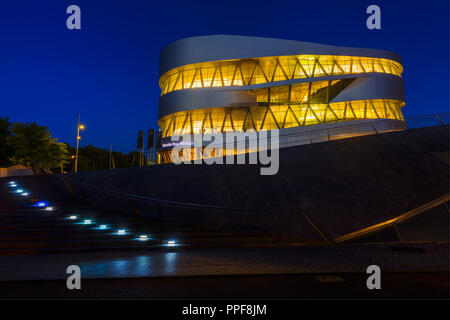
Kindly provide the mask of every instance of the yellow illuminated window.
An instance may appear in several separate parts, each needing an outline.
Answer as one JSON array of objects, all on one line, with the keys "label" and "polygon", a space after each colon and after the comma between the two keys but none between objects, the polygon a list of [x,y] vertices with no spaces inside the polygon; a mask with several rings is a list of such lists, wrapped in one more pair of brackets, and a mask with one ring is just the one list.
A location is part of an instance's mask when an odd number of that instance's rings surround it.
[{"label": "yellow illuminated window", "polygon": [[363,119],[392,119],[403,120],[401,109],[405,103],[397,100],[376,99],[378,100],[366,100],[343,102],[326,104],[320,103],[278,104],[262,106],[203,109],[188,111],[183,111],[168,115],[159,120],[158,124],[162,129],[162,137],[169,137],[175,134],[198,133],[216,133],[232,131],[238,132],[251,130],[256,131],[288,128],[306,125]]},{"label": "yellow illuminated window", "polygon": [[250,85],[287,80],[330,75],[366,73],[372,72],[387,73],[401,76],[403,69],[400,63],[390,60],[381,58],[361,57],[320,55],[316,56],[304,55],[286,56],[221,61],[192,64],[170,70],[161,77],[159,83],[163,94],[176,90],[206,87],[235,86]]}]

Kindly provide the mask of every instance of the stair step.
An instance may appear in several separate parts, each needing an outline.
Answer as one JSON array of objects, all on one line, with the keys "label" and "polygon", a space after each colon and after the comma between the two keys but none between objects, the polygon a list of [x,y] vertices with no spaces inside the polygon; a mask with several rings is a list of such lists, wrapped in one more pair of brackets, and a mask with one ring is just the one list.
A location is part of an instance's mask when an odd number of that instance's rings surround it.
[{"label": "stair step", "polygon": [[[52,211],[46,211],[41,208],[32,206],[29,197],[23,197],[17,194],[13,194],[7,183],[10,179],[0,179],[0,255],[5,254],[79,252],[114,250],[177,250],[186,248],[201,248],[243,246],[276,243],[272,237],[265,235],[249,232],[242,232],[238,234],[219,228],[210,228],[180,225],[177,221],[161,221],[146,217],[107,211],[92,208],[86,203],[70,197],[53,186],[50,180],[42,177],[17,177],[18,186],[30,193],[33,197],[42,201],[46,201],[56,209]],[[125,228],[133,233],[121,236],[113,233],[118,227]],[[107,224],[113,228],[106,230],[93,229],[100,224]],[[150,238],[146,241],[139,241],[136,237],[140,234],[147,234]],[[80,222],[88,218],[94,221],[93,225],[85,225]],[[166,242],[173,239],[177,242],[177,246],[169,247]],[[76,221],[66,219],[71,215],[79,216]]]}]

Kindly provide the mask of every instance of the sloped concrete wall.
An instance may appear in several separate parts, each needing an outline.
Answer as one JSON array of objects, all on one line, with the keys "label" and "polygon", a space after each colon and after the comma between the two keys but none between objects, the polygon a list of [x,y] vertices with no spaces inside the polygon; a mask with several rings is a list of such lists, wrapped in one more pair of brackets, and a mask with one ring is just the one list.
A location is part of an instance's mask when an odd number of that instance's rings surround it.
[{"label": "sloped concrete wall", "polygon": [[[409,130],[280,149],[280,166],[278,174],[271,176],[260,176],[260,165],[164,165],[135,168],[86,172],[67,175],[68,181],[80,181],[131,194],[167,200],[279,212],[294,212],[293,216],[261,213],[248,215],[234,214],[234,223],[269,228],[276,225],[279,233],[284,230],[302,235],[306,238],[316,238],[315,232],[298,212],[303,212],[330,239],[394,217],[434,199],[449,192],[449,166],[434,156],[438,152],[449,152],[449,126],[441,126]],[[173,219],[190,219],[189,213],[170,209]],[[209,221],[200,220],[195,223],[211,223],[220,217],[213,213]]]}]

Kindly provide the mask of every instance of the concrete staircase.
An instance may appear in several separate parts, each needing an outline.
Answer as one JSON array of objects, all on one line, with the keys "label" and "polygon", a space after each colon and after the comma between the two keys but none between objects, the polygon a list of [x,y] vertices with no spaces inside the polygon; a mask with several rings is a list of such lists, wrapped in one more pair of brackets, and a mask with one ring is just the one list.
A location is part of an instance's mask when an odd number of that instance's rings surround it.
[{"label": "concrete staircase", "polygon": [[[224,230],[202,227],[185,226],[175,223],[165,222],[135,215],[125,214],[92,208],[86,203],[73,197],[53,183],[51,177],[39,176],[26,177],[0,178],[0,255],[9,254],[51,253],[66,252],[79,252],[113,250],[182,250],[190,248],[226,247],[235,246],[280,245],[274,238],[266,234],[258,234],[246,232],[235,234],[229,230]],[[29,194],[25,196],[17,192],[18,188]],[[44,207],[35,206],[40,202],[45,202]],[[16,187],[11,186],[11,181],[16,182]],[[119,230],[125,230],[124,234],[119,234]],[[148,237],[143,239],[140,235]]]}]

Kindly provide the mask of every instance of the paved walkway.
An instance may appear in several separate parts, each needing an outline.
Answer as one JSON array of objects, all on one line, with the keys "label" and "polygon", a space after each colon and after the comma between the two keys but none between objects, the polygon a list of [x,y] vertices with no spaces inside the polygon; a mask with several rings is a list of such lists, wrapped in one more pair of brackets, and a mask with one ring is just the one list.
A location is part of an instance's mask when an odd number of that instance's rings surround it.
[{"label": "paved walkway", "polygon": [[151,277],[170,276],[234,275],[253,274],[280,274],[365,272],[367,267],[372,264],[379,265],[382,271],[449,271],[449,244],[358,245],[347,245],[315,247],[232,248],[172,251],[162,252],[114,252],[31,255],[10,255],[0,256],[0,281],[17,280],[37,280],[66,279],[68,275],[65,271],[68,265],[75,264],[81,267],[83,278]]}]

